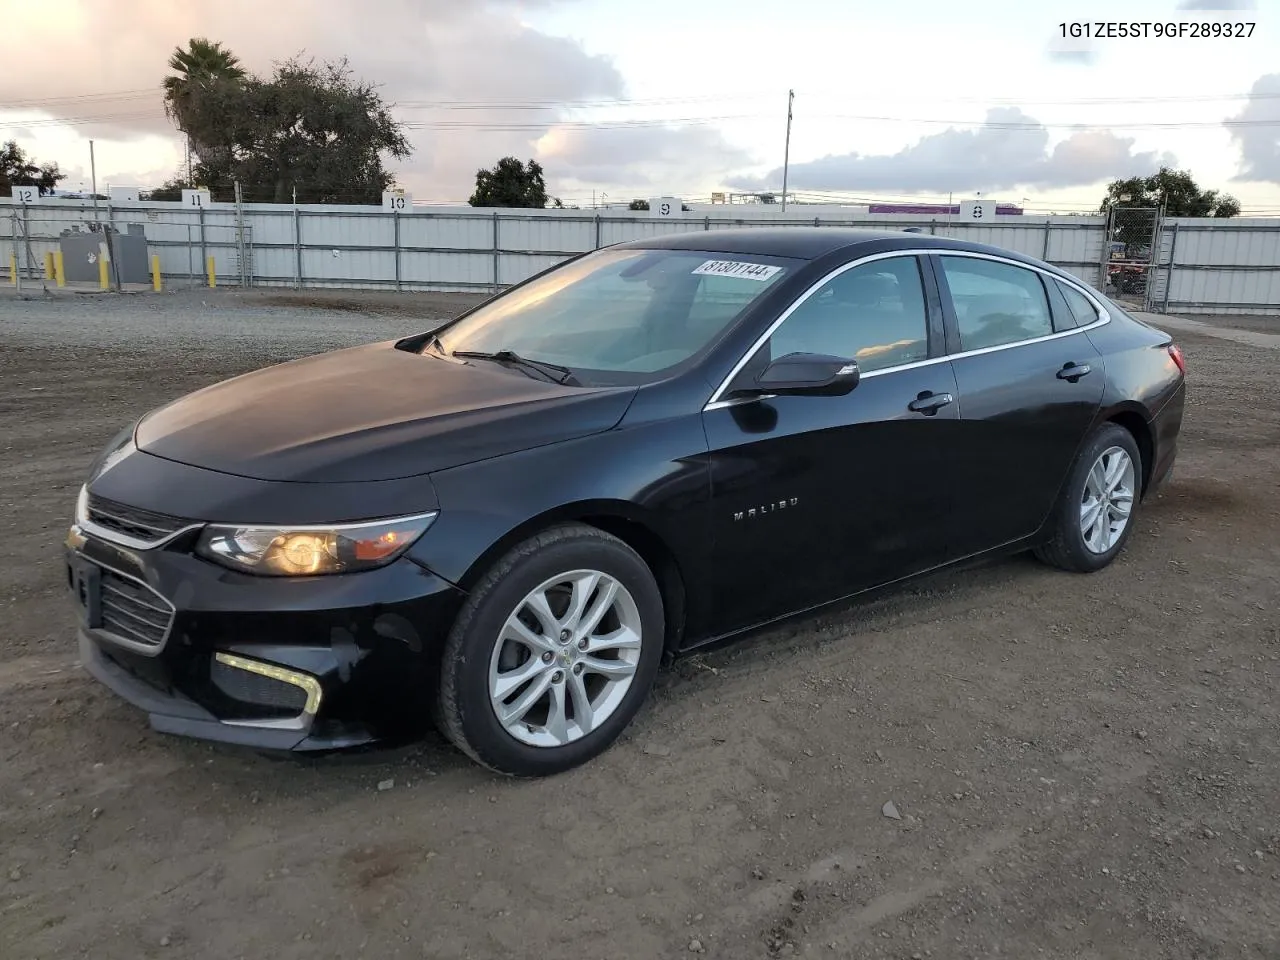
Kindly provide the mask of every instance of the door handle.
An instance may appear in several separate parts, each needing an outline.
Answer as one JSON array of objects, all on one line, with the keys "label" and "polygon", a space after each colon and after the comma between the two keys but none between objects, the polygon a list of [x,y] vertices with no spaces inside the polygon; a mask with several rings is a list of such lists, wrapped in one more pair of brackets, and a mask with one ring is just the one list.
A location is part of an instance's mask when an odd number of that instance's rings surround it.
[{"label": "door handle", "polygon": [[1069,362],[1060,369],[1056,374],[1057,378],[1074,383],[1084,376],[1091,372],[1091,366],[1087,364],[1078,364],[1073,362]]},{"label": "door handle", "polygon": [[936,414],[939,409],[954,402],[954,396],[950,393],[935,393],[928,391],[924,391],[908,404],[909,410],[929,416]]}]

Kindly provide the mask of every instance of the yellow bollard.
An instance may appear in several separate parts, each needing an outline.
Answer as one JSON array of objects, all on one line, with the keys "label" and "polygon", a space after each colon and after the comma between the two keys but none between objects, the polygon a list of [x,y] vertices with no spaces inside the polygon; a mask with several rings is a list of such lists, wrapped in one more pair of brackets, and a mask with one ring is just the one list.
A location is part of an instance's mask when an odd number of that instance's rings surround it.
[{"label": "yellow bollard", "polygon": [[208,286],[213,289],[216,285],[215,257],[210,255],[207,259]]},{"label": "yellow bollard", "polygon": [[53,253],[53,259],[54,275],[57,287],[65,287],[65,274],[63,256],[62,250],[58,250]]},{"label": "yellow bollard", "polygon": [[16,254],[11,253],[9,259],[9,266],[10,284],[16,286],[17,286],[17,261]]},{"label": "yellow bollard", "polygon": [[160,259],[158,255],[152,255],[151,260],[151,269],[153,286],[153,290],[158,292],[162,290],[162,282],[160,266]]},{"label": "yellow bollard", "polygon": [[105,290],[109,289],[109,285],[108,262],[105,257],[99,256],[98,261],[99,283],[100,289]]},{"label": "yellow bollard", "polygon": [[54,279],[54,261],[52,252],[46,252],[44,256],[44,280]]}]

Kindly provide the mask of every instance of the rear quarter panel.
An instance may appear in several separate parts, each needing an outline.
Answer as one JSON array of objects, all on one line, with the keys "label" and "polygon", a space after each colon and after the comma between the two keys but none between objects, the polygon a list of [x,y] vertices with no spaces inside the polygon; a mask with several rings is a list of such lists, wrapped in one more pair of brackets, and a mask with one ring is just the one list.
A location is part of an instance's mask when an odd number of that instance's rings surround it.
[{"label": "rear quarter panel", "polygon": [[1113,309],[1111,322],[1088,332],[1088,336],[1103,355],[1105,367],[1105,388],[1099,416],[1104,420],[1125,409],[1139,411],[1149,423],[1183,387],[1183,375],[1166,349],[1173,341],[1169,334],[1146,325],[1124,313],[1116,314]]},{"label": "rear quarter panel", "polygon": [[1146,423],[1151,444],[1149,464],[1145,464],[1146,494],[1152,493],[1167,477],[1176,454],[1185,401],[1185,379],[1166,348],[1174,341],[1169,334],[1147,325],[1109,304],[1112,315],[1111,322],[1087,333],[1104,357],[1105,381],[1104,393],[1097,417],[1098,424],[1125,414],[1137,414]]}]

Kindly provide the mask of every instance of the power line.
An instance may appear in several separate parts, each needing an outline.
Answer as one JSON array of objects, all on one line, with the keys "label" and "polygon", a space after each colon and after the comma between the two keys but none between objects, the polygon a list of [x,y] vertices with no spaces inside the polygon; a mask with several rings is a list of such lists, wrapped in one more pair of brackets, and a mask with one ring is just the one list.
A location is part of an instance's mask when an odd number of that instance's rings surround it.
[{"label": "power line", "polygon": [[[738,93],[642,98],[615,97],[597,98],[441,98],[392,101],[393,107],[408,109],[493,110],[623,108],[764,100],[774,96],[775,92]],[[1020,98],[921,96],[891,96],[892,100],[900,102],[969,103],[996,106],[1095,106],[1101,105],[1206,103],[1240,101],[1280,100],[1280,93],[1250,93],[1100,97],[1040,100]],[[163,94],[163,85],[113,91],[99,91],[9,100],[0,103],[0,110],[68,104],[103,103],[143,99]],[[883,93],[870,94],[840,94],[841,102],[884,101]],[[822,100],[822,94],[815,94],[813,99]]]},{"label": "power line", "polygon": [[1280,118],[1257,120],[1175,121],[1171,122],[1145,121],[1131,123],[1114,122],[1092,123],[1043,123],[1035,120],[1023,121],[1003,121],[877,116],[842,114],[810,115],[807,119],[838,119],[871,122],[909,123],[978,127],[992,129],[1023,130],[1061,129],[1082,130],[1133,129],[1182,129],[1228,127],[1280,126]]},{"label": "power line", "polygon": [[[1280,127],[1280,119],[1226,119],[1210,121],[1150,121],[1074,123],[1047,123],[1034,120],[1018,121],[831,113],[806,115],[808,120],[836,120],[866,123],[914,124],[997,130],[1040,132],[1046,130],[1092,131],[1158,129],[1168,130],[1258,128]],[[545,130],[549,127],[564,129],[618,129],[672,125],[704,124],[766,119],[772,116],[766,112],[710,115],[640,118],[562,119],[549,118],[544,121],[529,119],[407,119],[401,121],[407,129],[442,130],[467,129],[492,132],[523,132]],[[114,124],[148,120],[163,120],[165,115],[152,111],[112,111],[93,116],[55,116],[9,121],[7,125],[31,127],[66,125]]]}]

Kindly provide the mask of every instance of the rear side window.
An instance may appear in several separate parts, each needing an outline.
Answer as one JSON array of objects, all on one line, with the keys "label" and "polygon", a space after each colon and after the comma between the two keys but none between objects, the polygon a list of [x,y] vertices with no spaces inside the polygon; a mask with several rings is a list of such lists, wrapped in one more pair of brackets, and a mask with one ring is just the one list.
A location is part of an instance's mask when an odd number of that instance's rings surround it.
[{"label": "rear side window", "polygon": [[940,256],[941,262],[957,318],[962,350],[966,351],[999,346],[1048,335],[1054,333],[1048,298],[1040,276],[1036,272],[1008,264],[969,257]]},{"label": "rear side window", "polygon": [[1086,326],[1096,322],[1099,318],[1098,312],[1089,299],[1071,285],[1055,281],[1068,305],[1073,316],[1078,326]]}]

